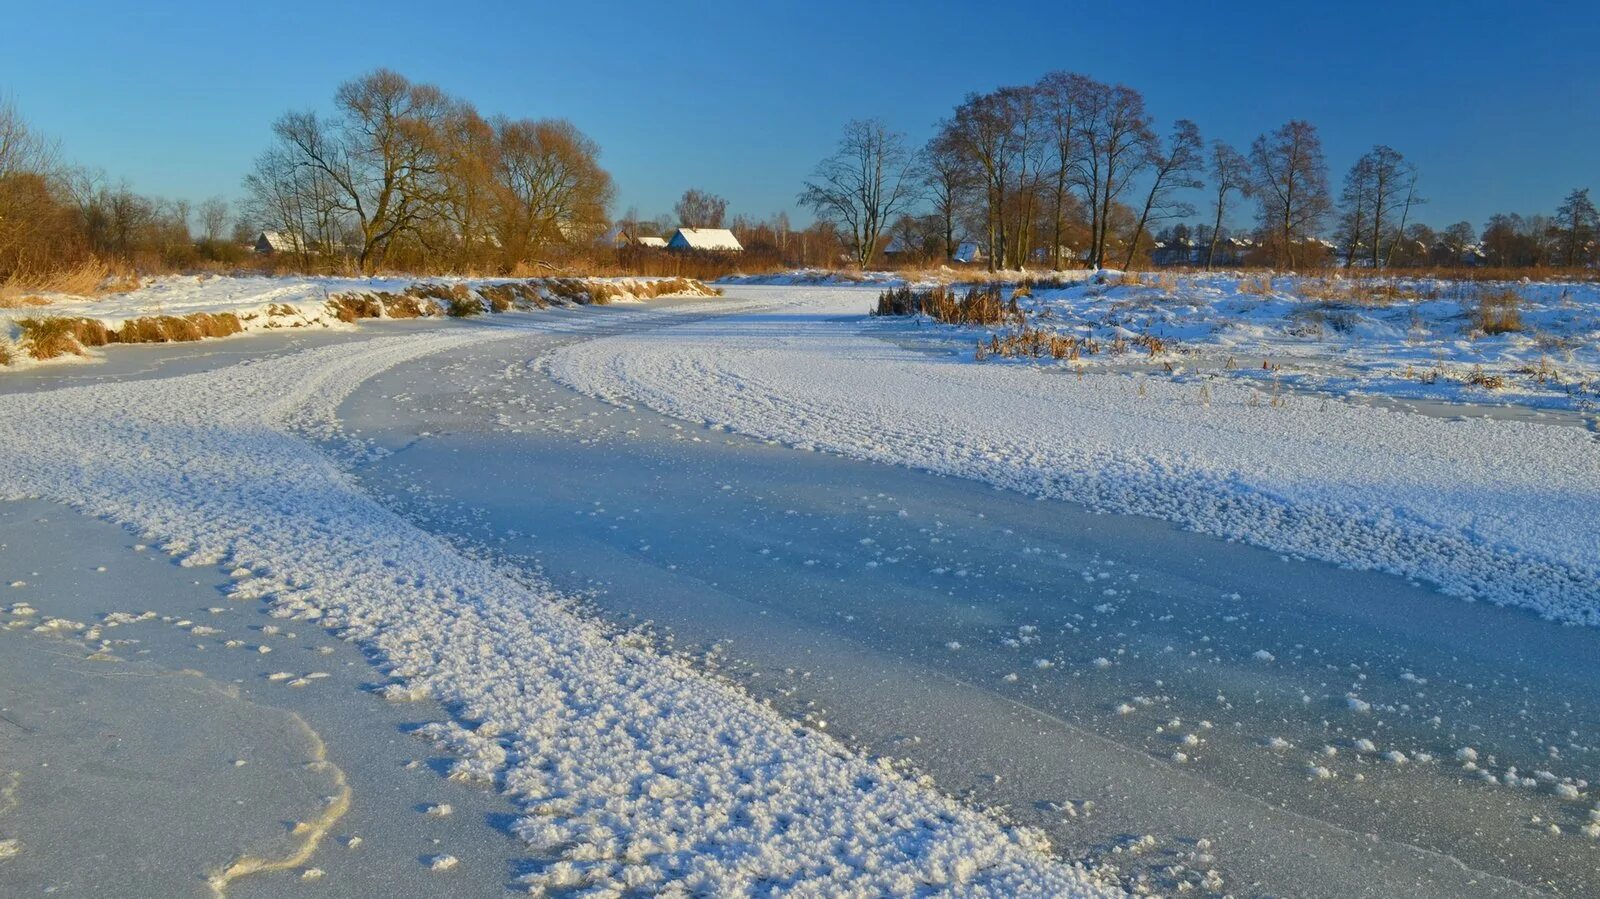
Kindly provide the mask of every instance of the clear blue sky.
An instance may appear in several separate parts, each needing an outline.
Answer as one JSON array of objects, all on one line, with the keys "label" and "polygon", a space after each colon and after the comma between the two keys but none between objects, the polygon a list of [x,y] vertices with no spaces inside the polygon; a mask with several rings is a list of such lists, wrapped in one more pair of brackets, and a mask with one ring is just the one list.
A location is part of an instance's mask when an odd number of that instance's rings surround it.
[{"label": "clear blue sky", "polygon": [[1178,116],[1195,119],[1204,134],[1245,146],[1258,133],[1298,116],[1322,129],[1334,185],[1354,158],[1375,142],[1389,143],[1419,163],[1429,204],[1422,218],[1439,226],[1464,218],[1479,226],[1491,211],[1550,212],[1573,186],[1600,186],[1600,2],[1358,2],[1298,4],[975,2],[627,2],[428,3],[256,2],[65,2],[14,3],[6,12],[0,88],[38,129],[60,139],[69,158],[127,180],[140,192],[172,197],[236,196],[251,161],[268,143],[270,121],[287,109],[326,108],[337,83],[382,64],[471,100],[486,114],[567,117],[599,142],[620,189],[616,213],[635,205],[645,217],[668,210],[682,190],[693,185],[724,195],[733,211],[762,216],[792,207],[801,181],[850,117],[881,116],[919,142],[966,92],[1031,81],[1051,68],[1074,70],[1141,89],[1161,128]]}]

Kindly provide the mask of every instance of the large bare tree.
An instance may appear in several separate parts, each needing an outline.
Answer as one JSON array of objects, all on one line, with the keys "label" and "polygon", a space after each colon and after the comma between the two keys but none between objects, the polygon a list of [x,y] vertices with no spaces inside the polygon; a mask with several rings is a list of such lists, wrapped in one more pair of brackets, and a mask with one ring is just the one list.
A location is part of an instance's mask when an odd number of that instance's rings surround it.
[{"label": "large bare tree", "polygon": [[908,150],[903,135],[888,128],[880,119],[852,120],[846,126],[834,153],[820,162],[798,198],[800,204],[812,208],[820,219],[836,224],[847,233],[856,265],[868,267],[877,251],[879,239],[891,221],[915,201],[918,178],[915,156]]},{"label": "large bare tree", "polygon": [[1046,74],[1037,85],[1042,121],[1051,149],[1050,196],[1051,204],[1051,241],[1050,256],[1052,267],[1059,269],[1067,230],[1069,213],[1074,212],[1078,205],[1071,191],[1083,182],[1084,141],[1080,131],[1080,117],[1086,99],[1105,87],[1083,75],[1059,71]]},{"label": "large bare tree", "polygon": [[395,240],[418,231],[442,212],[444,186],[437,133],[451,107],[445,95],[434,86],[413,84],[396,72],[380,69],[340,86],[334,99],[339,116],[329,121],[312,112],[286,114],[273,127],[287,161],[295,168],[308,170],[312,177],[305,183],[330,188],[317,191],[306,200],[317,205],[316,218],[332,215],[349,220],[356,242],[356,263],[362,271],[373,271]]},{"label": "large bare tree", "polygon": [[723,226],[727,208],[727,201],[721,197],[711,193],[692,188],[684,193],[674,208],[680,226],[688,228],[719,228]]},{"label": "large bare tree", "polygon": [[590,241],[606,228],[606,211],[614,195],[613,181],[598,164],[599,147],[566,120],[497,120],[494,127],[498,143],[497,164],[494,174],[496,192],[494,232],[500,243],[506,266],[511,266],[543,246],[561,242],[578,243]]},{"label": "large bare tree", "polygon": [[969,164],[982,188],[984,199],[984,221],[989,252],[988,263],[990,270],[1004,263],[1011,240],[1005,213],[1017,163],[1017,149],[1020,142],[1017,108],[999,90],[986,94],[971,94],[956,110],[950,122],[949,132]]},{"label": "large bare tree", "polygon": [[1416,193],[1417,173],[1415,167],[1393,148],[1378,144],[1357,160],[1347,174],[1341,195],[1343,207],[1347,266],[1353,263],[1358,255],[1364,256],[1366,263],[1375,269],[1387,267],[1397,243],[1403,238],[1412,207],[1424,202]]},{"label": "large bare tree", "polygon": [[1079,129],[1085,144],[1085,174],[1091,214],[1092,243],[1090,249],[1091,262],[1098,268],[1104,266],[1111,236],[1114,208],[1124,191],[1150,160],[1146,149],[1155,141],[1142,94],[1125,86],[1092,85],[1083,103]]},{"label": "large bare tree", "polygon": [[1270,237],[1276,263],[1293,268],[1302,257],[1299,249],[1306,240],[1315,236],[1332,207],[1321,141],[1314,126],[1305,121],[1293,120],[1268,134],[1260,135],[1252,145],[1251,156],[1261,227]]}]

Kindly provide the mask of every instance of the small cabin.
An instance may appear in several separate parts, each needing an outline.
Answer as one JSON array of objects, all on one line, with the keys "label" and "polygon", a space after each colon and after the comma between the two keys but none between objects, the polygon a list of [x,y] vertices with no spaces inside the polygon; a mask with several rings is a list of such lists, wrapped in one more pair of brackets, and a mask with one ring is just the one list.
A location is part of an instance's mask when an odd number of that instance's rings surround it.
[{"label": "small cabin", "polygon": [[281,253],[299,252],[300,242],[294,234],[276,231],[261,231],[255,241],[253,249],[257,254],[270,255]]}]

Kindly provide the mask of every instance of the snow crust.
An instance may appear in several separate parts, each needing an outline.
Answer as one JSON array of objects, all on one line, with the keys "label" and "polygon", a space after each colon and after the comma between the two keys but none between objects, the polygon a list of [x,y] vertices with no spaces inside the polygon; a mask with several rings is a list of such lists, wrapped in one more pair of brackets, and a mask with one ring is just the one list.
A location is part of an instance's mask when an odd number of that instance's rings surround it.
[{"label": "snow crust", "polygon": [[973,896],[1101,896],[1115,893],[1082,869],[1051,858],[1042,835],[1002,825],[786,719],[683,663],[613,635],[573,613],[562,596],[459,552],[368,499],[340,467],[300,435],[335,436],[337,404],[360,382],[405,361],[475,342],[516,337],[515,329],[455,329],[356,342],[180,377],[0,397],[0,497],[46,497],[136,528],[190,566],[219,566],[238,573],[232,599],[269,602],[274,616],[312,621],[368,646],[391,679],[394,697],[433,695],[455,711],[455,721],[426,735],[464,755],[453,775],[500,783],[526,810],[513,829],[545,863],[523,878],[530,891],[581,886],[609,896],[627,889],[664,895],[900,896],[942,889]]}]

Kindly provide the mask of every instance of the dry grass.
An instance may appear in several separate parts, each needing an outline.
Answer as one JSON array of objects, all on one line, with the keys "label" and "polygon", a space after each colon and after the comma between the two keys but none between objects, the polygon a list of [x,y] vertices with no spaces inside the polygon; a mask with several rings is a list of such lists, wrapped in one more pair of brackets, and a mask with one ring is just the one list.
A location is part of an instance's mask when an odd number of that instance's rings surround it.
[{"label": "dry grass", "polygon": [[384,312],[391,319],[413,319],[437,314],[433,304],[413,296],[383,292],[379,292],[375,294],[382,304]]},{"label": "dry grass", "polygon": [[18,291],[9,291],[0,286],[0,308],[16,309],[47,306],[50,302],[39,296]]},{"label": "dry grass", "polygon": [[451,317],[469,317],[484,313],[485,305],[466,284],[458,283],[420,282],[410,285],[404,292],[405,296],[421,301],[431,301]]},{"label": "dry grass", "polygon": [[380,294],[352,292],[332,295],[327,299],[327,306],[341,322],[352,323],[362,319],[381,318],[384,312],[384,307]]},{"label": "dry grass", "polygon": [[130,273],[117,270],[96,259],[89,259],[74,266],[39,272],[24,271],[11,274],[0,285],[0,307],[13,308],[29,305],[46,305],[38,294],[62,294],[90,297],[105,293],[131,289],[138,286],[138,278]]},{"label": "dry grass", "polygon": [[1484,335],[1495,335],[1522,331],[1524,327],[1520,314],[1521,296],[1515,291],[1508,288],[1498,290],[1484,290],[1479,293],[1477,305],[1473,313],[1473,326]]},{"label": "dry grass", "polygon": [[958,296],[954,290],[943,286],[922,290],[906,287],[890,289],[881,293],[874,314],[892,316],[926,314],[940,322],[965,325],[1000,325],[1011,319],[1022,320],[1015,295],[1007,302],[1001,299],[1000,285],[968,288],[964,296]]},{"label": "dry grass", "polygon": [[1081,341],[1072,336],[1023,325],[1015,330],[991,335],[988,342],[978,341],[975,358],[980,362],[990,357],[1011,358],[1042,358],[1047,357],[1058,360],[1077,360],[1086,349]]},{"label": "dry grass", "polygon": [[448,316],[456,318],[462,318],[476,316],[485,312],[485,306],[482,300],[474,296],[469,295],[461,298],[452,298],[446,302],[445,311]]},{"label": "dry grass", "polygon": [[1238,287],[1238,293],[1260,296],[1270,296],[1274,294],[1273,279],[1270,274],[1258,274],[1241,277]]},{"label": "dry grass", "polygon": [[1507,386],[1507,380],[1504,376],[1486,374],[1481,365],[1475,365],[1467,377],[1467,383],[1489,390],[1501,389]]},{"label": "dry grass", "polygon": [[187,317],[187,320],[194,324],[203,338],[220,338],[234,335],[243,332],[243,326],[237,315],[230,313],[197,313]]},{"label": "dry grass", "polygon": [[503,284],[483,285],[478,288],[478,293],[488,304],[491,311],[495,313],[504,313],[514,308],[520,297],[515,285],[508,283]]},{"label": "dry grass", "polygon": [[16,324],[22,333],[21,342],[25,351],[35,359],[43,361],[65,355],[83,355],[83,347],[76,338],[73,320],[59,317],[16,320]]},{"label": "dry grass", "polygon": [[[327,297],[327,310],[344,322],[381,318],[409,319],[441,314],[460,317],[519,309],[544,308],[551,304],[542,291],[548,289],[563,301],[576,304],[604,304],[616,299],[682,294],[713,296],[722,292],[691,278],[675,278],[621,283],[570,278],[502,282],[474,289],[463,283],[424,282],[412,285],[402,294],[381,291],[340,293]],[[21,335],[16,348],[37,360],[84,354],[85,348],[117,344],[188,342],[234,335],[244,331],[244,320],[236,313],[196,313],[183,316],[161,315],[129,319],[113,330],[101,320],[54,315],[17,320]],[[299,310],[288,304],[270,304],[265,311],[268,318],[303,318]],[[14,363],[13,349],[0,342],[0,366]]]},{"label": "dry grass", "polygon": [[203,339],[225,337],[240,333],[244,330],[242,321],[235,313],[196,313],[185,316],[154,316],[128,320],[118,329],[108,332],[108,343],[125,344],[137,344],[199,341]]}]

